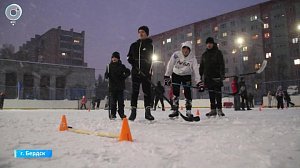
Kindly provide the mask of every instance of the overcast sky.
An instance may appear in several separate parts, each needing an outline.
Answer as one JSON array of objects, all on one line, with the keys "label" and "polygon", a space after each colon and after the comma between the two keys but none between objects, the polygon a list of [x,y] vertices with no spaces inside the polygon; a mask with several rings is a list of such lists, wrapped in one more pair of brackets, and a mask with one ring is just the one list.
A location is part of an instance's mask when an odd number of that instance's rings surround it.
[{"label": "overcast sky", "polygon": [[[147,25],[150,29],[150,35],[156,34],[178,27],[222,14],[267,1],[268,0],[0,0],[0,45],[6,43],[15,45],[16,50],[24,43],[36,34],[42,34],[51,28],[60,26],[64,29],[68,30],[72,28],[77,32],[85,31],[85,62],[87,62],[89,67],[96,68],[96,74],[103,74],[105,66],[110,60],[111,52],[118,51],[121,53],[121,60],[127,64],[126,57],[130,44],[137,39],[137,28],[142,25]],[[13,27],[5,15],[5,8],[11,3],[17,3],[22,7],[23,13],[21,17]]]}]

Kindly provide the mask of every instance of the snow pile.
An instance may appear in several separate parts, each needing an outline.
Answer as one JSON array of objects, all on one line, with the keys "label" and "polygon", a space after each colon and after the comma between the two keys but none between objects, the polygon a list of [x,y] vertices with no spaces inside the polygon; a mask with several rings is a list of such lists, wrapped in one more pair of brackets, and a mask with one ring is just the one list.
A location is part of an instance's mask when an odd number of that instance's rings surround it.
[{"label": "snow pile", "polygon": [[[121,120],[109,121],[107,111],[101,110],[94,111],[62,110],[6,110],[0,111],[0,167],[70,167],[79,168],[86,167],[90,168],[99,167],[154,167],[179,168],[183,167],[228,168],[272,168],[298,168],[300,164],[300,110],[291,108],[282,110],[268,109],[236,112],[231,109],[223,109],[227,117],[208,119],[203,115],[210,109],[201,109],[201,121],[192,123],[186,122],[181,119],[171,121],[167,118],[168,112],[157,111],[152,113],[157,119],[153,122],[146,121],[142,110],[138,111],[137,121],[129,122],[134,142],[119,142],[115,139],[99,137],[92,135],[85,135],[68,132],[59,132],[58,127],[62,114],[66,114],[68,124],[75,128],[103,132],[119,133],[121,125]],[[53,155],[52,159],[16,159],[13,155],[14,149],[53,149]]]}]

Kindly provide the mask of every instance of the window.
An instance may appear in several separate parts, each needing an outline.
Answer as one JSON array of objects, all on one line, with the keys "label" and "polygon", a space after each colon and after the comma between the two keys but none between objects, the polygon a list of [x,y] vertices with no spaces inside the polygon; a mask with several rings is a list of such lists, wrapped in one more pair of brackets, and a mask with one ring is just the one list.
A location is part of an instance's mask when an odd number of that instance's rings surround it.
[{"label": "window", "polygon": [[79,44],[80,42],[80,41],[75,39],[73,42]]},{"label": "window", "polygon": [[271,58],[271,52],[267,52],[269,53],[266,53],[266,58]]},{"label": "window", "polygon": [[265,29],[269,28],[269,24],[268,23],[264,23],[264,29]]},{"label": "window", "polygon": [[227,35],[227,32],[225,32],[221,35],[224,37],[228,36]]},{"label": "window", "polygon": [[192,33],[188,33],[187,36],[187,37],[191,37],[192,35]]},{"label": "window", "polygon": [[66,56],[67,54],[64,52],[61,53],[62,56]]},{"label": "window", "polygon": [[232,54],[235,54],[237,51],[237,49],[233,49],[232,52]]},{"label": "window", "polygon": [[254,15],[250,17],[250,21],[253,21],[258,19],[257,15]]},{"label": "window", "polygon": [[231,21],[230,24],[231,26],[235,26],[235,21]]},{"label": "window", "polygon": [[167,43],[171,43],[171,38],[168,38],[167,41]]},{"label": "window", "polygon": [[253,35],[252,38],[254,40],[258,39],[259,35],[257,34],[255,35]]},{"label": "window", "polygon": [[165,45],[165,41],[163,41],[163,45]]},{"label": "window", "polygon": [[236,35],[236,31],[232,30],[231,33],[232,36]]},{"label": "window", "polygon": [[197,42],[197,44],[200,44],[201,43],[201,39],[198,39]]},{"label": "window", "polygon": [[221,42],[222,46],[226,46],[227,44],[227,42],[225,41],[223,41]]},{"label": "window", "polygon": [[292,44],[293,42],[294,44],[299,42],[299,38],[293,38],[292,40]]},{"label": "window", "polygon": [[294,61],[294,65],[300,65],[300,59],[295,59]]},{"label": "window", "polygon": [[260,63],[256,64],[255,65],[255,70],[256,70],[260,69],[261,65]]},{"label": "window", "polygon": [[245,47],[242,47],[242,51],[247,51],[247,46],[243,46]]},{"label": "window", "polygon": [[265,38],[269,38],[270,37],[270,33],[265,33],[264,36]]},{"label": "window", "polygon": [[226,28],[226,23],[223,24],[222,23],[220,27],[222,28]]},{"label": "window", "polygon": [[243,61],[248,61],[248,56],[243,56]]},{"label": "window", "polygon": [[215,28],[214,26],[214,31],[218,31],[218,26],[216,26]]}]

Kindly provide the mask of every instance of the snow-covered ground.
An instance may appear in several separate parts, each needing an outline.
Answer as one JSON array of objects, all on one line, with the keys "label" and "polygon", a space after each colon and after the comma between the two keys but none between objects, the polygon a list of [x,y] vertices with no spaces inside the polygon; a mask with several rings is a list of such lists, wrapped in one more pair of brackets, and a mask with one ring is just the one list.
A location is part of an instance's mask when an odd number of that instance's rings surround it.
[{"label": "snow-covered ground", "polygon": [[[300,168],[300,108],[293,108],[281,110],[273,109],[264,109],[260,112],[257,108],[251,111],[242,111],[236,112],[231,109],[223,109],[227,117],[223,118],[206,119],[205,114],[210,109],[200,109],[201,115],[201,121],[197,123],[189,123],[182,120],[169,120],[167,116],[169,112],[156,111],[152,113],[156,118],[155,123],[144,120],[144,112],[140,109],[136,121],[129,123],[134,142],[118,142],[117,139],[105,138],[93,135],[86,135],[69,132],[59,132],[58,127],[62,114],[66,114],[68,124],[75,128],[103,132],[119,133],[121,125],[121,120],[112,121],[108,120],[107,111],[99,110],[89,112],[76,110],[6,110],[0,111],[0,167],[58,167],[70,168],[129,167],[179,168],[183,167],[226,168]],[[14,149],[53,149],[53,155],[52,159],[14,159]]]}]

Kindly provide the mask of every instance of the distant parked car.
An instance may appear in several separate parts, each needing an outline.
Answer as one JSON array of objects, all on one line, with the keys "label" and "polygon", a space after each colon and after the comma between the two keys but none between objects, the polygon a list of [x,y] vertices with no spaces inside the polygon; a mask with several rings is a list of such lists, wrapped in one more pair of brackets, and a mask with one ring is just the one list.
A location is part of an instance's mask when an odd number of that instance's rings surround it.
[{"label": "distant parked car", "polygon": [[289,87],[288,85],[287,92],[289,95],[297,95],[299,93],[299,89],[297,85],[290,85]]}]

